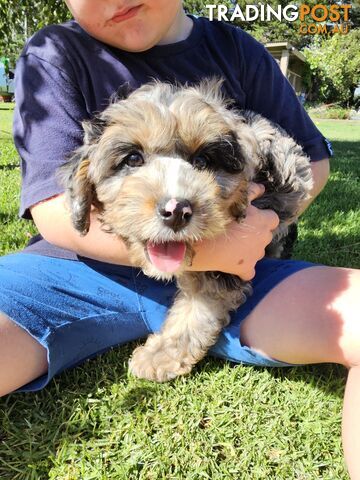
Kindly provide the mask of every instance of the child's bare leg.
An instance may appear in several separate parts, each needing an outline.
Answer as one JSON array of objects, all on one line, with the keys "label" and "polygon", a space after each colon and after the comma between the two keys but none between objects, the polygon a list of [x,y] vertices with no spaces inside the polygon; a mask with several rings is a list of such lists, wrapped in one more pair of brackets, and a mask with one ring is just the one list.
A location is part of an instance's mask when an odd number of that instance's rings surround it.
[{"label": "child's bare leg", "polygon": [[344,403],[343,422],[343,442],[345,457],[352,480],[360,480],[360,307],[360,270],[354,270],[331,267],[312,267],[291,275],[273,289],[259,304],[245,320],[242,326],[242,341],[271,357],[290,363],[315,363],[330,362],[342,364],[349,368],[349,373]]},{"label": "child's bare leg", "polygon": [[10,320],[6,315],[0,312],[0,397],[13,391],[40,376],[46,372],[48,367],[47,362],[46,349],[42,346],[23,329]]}]

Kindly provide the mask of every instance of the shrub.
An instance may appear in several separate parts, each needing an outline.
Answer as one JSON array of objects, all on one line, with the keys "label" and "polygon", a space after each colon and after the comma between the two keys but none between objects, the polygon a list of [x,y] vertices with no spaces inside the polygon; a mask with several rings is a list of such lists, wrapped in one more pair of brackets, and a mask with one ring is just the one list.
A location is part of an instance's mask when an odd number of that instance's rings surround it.
[{"label": "shrub", "polygon": [[331,119],[350,119],[351,111],[350,109],[345,108],[335,105],[321,105],[316,107],[310,106],[306,108],[307,112],[314,118]]},{"label": "shrub", "polygon": [[359,53],[360,33],[359,29],[350,30],[348,34],[335,34],[329,39],[323,38],[317,39],[311,47],[307,48],[303,52],[309,65],[312,78],[311,94],[313,99],[315,97],[321,101],[327,103],[339,103],[343,106],[351,106],[354,102],[353,92],[359,80],[360,70],[360,57]]}]

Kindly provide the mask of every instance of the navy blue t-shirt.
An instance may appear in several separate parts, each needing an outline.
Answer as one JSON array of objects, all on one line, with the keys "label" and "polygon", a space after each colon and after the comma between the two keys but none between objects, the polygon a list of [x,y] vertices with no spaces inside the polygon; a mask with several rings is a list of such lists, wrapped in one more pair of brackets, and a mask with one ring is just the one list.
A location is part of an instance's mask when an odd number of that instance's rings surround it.
[{"label": "navy blue t-shirt", "polygon": [[[225,23],[192,17],[194,24],[188,39],[173,44],[157,46],[141,53],[129,53],[107,45],[91,37],[74,21],[47,27],[35,34],[27,43],[17,63],[15,82],[16,106],[14,120],[14,133],[15,143],[21,158],[22,183],[20,217],[31,219],[29,207],[64,191],[55,178],[55,171],[82,142],[83,135],[81,122],[106,108],[110,97],[126,82],[134,89],[155,78],[163,81],[196,83],[201,79],[215,76],[225,78],[224,90],[235,102],[235,107],[256,111],[280,125],[301,145],[313,161],[329,157],[325,139],[315,126],[299,102],[293,89],[281,72],[276,62],[262,45],[241,29]],[[76,259],[76,254],[53,246],[37,235],[24,252]]]}]

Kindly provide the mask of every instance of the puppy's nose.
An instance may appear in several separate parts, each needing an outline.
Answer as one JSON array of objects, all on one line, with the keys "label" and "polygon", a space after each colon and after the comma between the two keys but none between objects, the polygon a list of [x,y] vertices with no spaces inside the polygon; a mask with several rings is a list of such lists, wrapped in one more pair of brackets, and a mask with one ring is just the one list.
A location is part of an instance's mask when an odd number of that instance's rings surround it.
[{"label": "puppy's nose", "polygon": [[179,199],[171,198],[170,200],[166,199],[158,204],[158,211],[161,217],[164,224],[176,232],[180,230],[186,226],[190,222],[193,212],[192,207],[189,201],[185,199]]}]

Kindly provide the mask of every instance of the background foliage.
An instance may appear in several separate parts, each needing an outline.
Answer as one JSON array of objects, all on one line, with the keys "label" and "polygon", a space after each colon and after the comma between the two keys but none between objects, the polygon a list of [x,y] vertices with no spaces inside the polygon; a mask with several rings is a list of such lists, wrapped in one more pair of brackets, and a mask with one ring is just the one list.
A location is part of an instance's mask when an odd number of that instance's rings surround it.
[{"label": "background foliage", "polygon": [[60,23],[72,17],[65,4],[62,0],[0,0],[0,53],[9,57],[13,62],[18,56],[27,38],[31,36],[32,34],[46,25]]},{"label": "background foliage", "polygon": [[312,74],[312,81],[311,92],[317,95],[318,100],[326,102],[337,102],[341,104],[351,103],[354,89],[356,85],[360,82],[360,55],[359,51],[360,37],[360,29],[353,29],[346,35],[335,35],[329,39],[318,37],[313,44],[303,51]]}]

